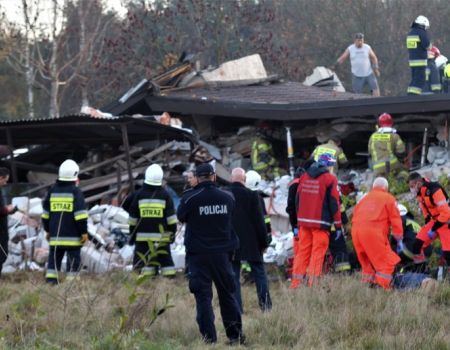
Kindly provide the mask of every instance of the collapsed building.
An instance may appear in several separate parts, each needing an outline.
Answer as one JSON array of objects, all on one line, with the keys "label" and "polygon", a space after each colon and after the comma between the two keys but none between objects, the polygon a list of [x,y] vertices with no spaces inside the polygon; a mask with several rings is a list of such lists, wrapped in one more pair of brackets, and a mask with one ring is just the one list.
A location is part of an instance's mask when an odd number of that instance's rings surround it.
[{"label": "collapsed building", "polygon": [[[128,216],[119,207],[126,194],[134,189],[145,169],[152,161],[161,164],[165,170],[167,183],[176,202],[185,182],[184,173],[194,167],[195,163],[214,161],[218,175],[224,184],[229,180],[229,169],[239,166],[249,170],[252,138],[262,120],[270,126],[270,136],[281,167],[288,169],[286,151],[286,127],[291,129],[297,161],[308,156],[317,144],[324,141],[335,132],[343,139],[342,146],[351,163],[351,168],[367,169],[367,140],[375,128],[376,117],[386,111],[394,116],[396,127],[407,144],[409,167],[424,166],[427,153],[431,168],[448,173],[446,166],[448,154],[450,100],[447,95],[376,97],[346,92],[336,75],[328,69],[319,66],[303,83],[286,81],[275,75],[268,75],[258,54],[225,63],[217,68],[200,70],[192,57],[182,57],[179,62],[153,78],[143,80],[100,110],[84,109],[85,114],[49,119],[18,120],[0,123],[0,134],[7,143],[0,148],[1,162],[12,169],[12,184],[5,195],[30,197],[22,212],[10,221],[12,249],[15,258],[12,270],[42,266],[47,246],[38,218],[39,200],[56,178],[57,167],[65,158],[72,158],[80,164],[80,186],[91,209],[89,231],[95,242],[84,247],[83,262],[89,271],[99,272],[129,266],[132,251],[126,242]],[[266,261],[282,264],[291,253],[290,230],[285,208],[289,177],[263,185],[267,208],[272,217],[275,240],[265,256]],[[183,231],[181,227],[172,250],[178,268],[184,265]]]}]

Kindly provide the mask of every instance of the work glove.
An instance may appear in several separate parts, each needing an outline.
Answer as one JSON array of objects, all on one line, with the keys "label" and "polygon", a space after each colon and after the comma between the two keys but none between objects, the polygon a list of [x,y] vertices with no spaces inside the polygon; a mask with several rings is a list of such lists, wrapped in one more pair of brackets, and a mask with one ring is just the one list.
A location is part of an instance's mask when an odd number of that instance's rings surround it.
[{"label": "work glove", "polygon": [[49,243],[50,241],[50,233],[48,232],[46,232],[46,239]]},{"label": "work glove", "polygon": [[81,237],[80,241],[83,246],[85,242],[86,243],[89,239],[89,237],[87,233],[85,233],[81,235]]},{"label": "work glove", "polygon": [[335,234],[335,239],[334,239],[335,241],[339,240],[342,235],[343,237],[343,230],[341,229],[336,229]]},{"label": "work glove", "polygon": [[429,238],[430,240],[431,238],[431,240],[435,238],[436,232],[434,230],[430,229],[427,234]]},{"label": "work glove", "polygon": [[403,252],[404,248],[403,240],[401,239],[397,241],[397,246],[396,250],[397,254],[399,254]]},{"label": "work glove", "polygon": [[294,238],[297,242],[299,240],[299,236],[298,233],[299,235],[299,230],[298,228],[294,228],[293,233]]}]

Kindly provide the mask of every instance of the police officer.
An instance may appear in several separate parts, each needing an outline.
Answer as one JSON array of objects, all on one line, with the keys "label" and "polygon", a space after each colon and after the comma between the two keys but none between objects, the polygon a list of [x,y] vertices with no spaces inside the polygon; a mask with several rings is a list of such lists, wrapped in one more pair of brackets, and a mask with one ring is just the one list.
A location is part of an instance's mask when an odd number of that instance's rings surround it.
[{"label": "police officer", "polygon": [[[135,270],[139,271],[144,275],[155,276],[159,269],[162,276],[170,277],[175,275],[176,273],[170,250],[170,244],[174,241],[176,229],[177,219],[175,214],[173,201],[167,191],[162,187],[163,171],[161,167],[157,164],[152,164],[147,169],[145,173],[145,178],[143,186],[135,195],[129,211],[130,215],[129,220],[131,236],[130,241],[131,244],[135,243],[135,252],[133,262],[133,266]],[[165,252],[159,254],[156,250]]]},{"label": "police officer", "polygon": [[177,213],[178,219],[186,224],[185,243],[189,268],[189,289],[195,296],[197,308],[197,321],[200,332],[205,342],[214,344],[217,340],[216,330],[214,324],[214,314],[212,306],[212,281],[215,284],[219,300],[222,318],[226,334],[231,344],[242,344],[246,341],[242,331],[242,323],[240,310],[234,295],[236,289],[231,262],[232,255],[239,245],[238,239],[232,228],[232,215],[236,204],[233,195],[216,187],[214,183],[216,177],[213,167],[207,163],[198,165],[195,174],[199,183],[195,188],[183,195]]},{"label": "police officer", "polygon": [[80,268],[80,250],[82,245],[88,240],[87,225],[88,214],[86,208],[84,197],[81,191],[77,186],[79,167],[75,161],[68,159],[63,162],[59,168],[58,180],[50,189],[43,203],[43,210],[42,219],[44,228],[47,232],[50,247],[46,277],[47,282],[53,284],[58,283],[58,273],[61,268],[61,264],[65,253],[67,253],[67,281],[75,278]]}]

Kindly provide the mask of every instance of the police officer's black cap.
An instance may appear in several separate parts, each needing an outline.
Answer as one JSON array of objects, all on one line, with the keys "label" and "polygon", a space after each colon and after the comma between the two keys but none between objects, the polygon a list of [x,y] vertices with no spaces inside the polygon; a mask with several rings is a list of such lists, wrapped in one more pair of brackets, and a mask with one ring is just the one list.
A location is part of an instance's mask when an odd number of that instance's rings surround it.
[{"label": "police officer's black cap", "polygon": [[201,164],[196,167],[195,174],[197,177],[210,176],[214,174],[215,174],[214,168],[213,168],[211,164],[207,163],[202,163],[204,164]]}]

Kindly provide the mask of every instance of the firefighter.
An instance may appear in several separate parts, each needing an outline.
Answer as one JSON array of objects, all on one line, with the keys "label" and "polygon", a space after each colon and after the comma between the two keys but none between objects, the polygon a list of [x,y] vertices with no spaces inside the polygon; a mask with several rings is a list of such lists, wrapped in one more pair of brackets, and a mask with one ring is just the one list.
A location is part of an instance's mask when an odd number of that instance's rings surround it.
[{"label": "firefighter", "polygon": [[59,282],[58,272],[60,271],[63,257],[67,254],[66,280],[73,280],[79,271],[81,262],[80,255],[81,246],[88,240],[87,221],[88,215],[83,194],[77,186],[79,170],[79,167],[75,161],[68,159],[63,162],[59,167],[58,178],[56,182],[50,189],[43,203],[43,209],[42,220],[49,242],[50,248],[46,276],[47,283],[56,284]]},{"label": "firefighter", "polygon": [[440,73],[436,63],[436,58],[440,56],[440,50],[436,46],[432,46],[430,50],[428,50],[428,56],[426,72],[426,80],[425,91],[435,93],[440,93],[442,89],[441,81],[440,77]]},{"label": "firefighter", "polygon": [[[175,276],[176,272],[170,250],[170,244],[174,242],[177,225],[177,220],[172,199],[167,191],[162,187],[163,171],[161,167],[157,164],[152,164],[146,169],[143,187],[137,192],[130,207],[130,215],[129,220],[131,237],[130,244],[136,244],[133,265],[134,270],[138,271],[143,275],[155,276],[159,272],[162,276],[169,277]],[[162,254],[157,252],[162,250]]]},{"label": "firefighter", "polygon": [[405,146],[400,136],[396,133],[396,129],[393,128],[393,120],[390,114],[384,113],[378,117],[378,129],[370,137],[368,145],[369,154],[370,154],[372,162],[372,167],[375,175],[387,175],[391,172],[396,172],[402,169],[403,167],[398,158],[405,153]]},{"label": "firefighter", "polygon": [[411,29],[406,38],[406,44],[409,54],[409,66],[411,69],[411,75],[412,77],[411,82],[407,90],[408,95],[418,95],[422,94],[426,80],[426,73],[428,50],[432,47],[426,30],[429,28],[429,21],[425,16],[419,15],[411,25]]},{"label": "firefighter", "polygon": [[394,271],[396,266],[400,261],[400,257],[390,248],[388,236],[390,227],[392,227],[392,234],[398,243],[398,251],[403,250],[403,230],[402,223],[399,211],[396,205],[396,198],[388,192],[388,183],[386,179],[382,177],[378,177],[374,181],[372,190],[365,196],[360,201],[353,210],[352,227],[351,233],[354,247],[360,264],[362,269],[362,281],[380,286],[385,289],[390,289]]},{"label": "firefighter", "polygon": [[449,88],[450,82],[450,63],[447,63],[443,69],[443,79],[442,77],[443,83],[443,90],[445,93],[449,93],[450,91],[450,86]]},{"label": "firefighter", "polygon": [[272,144],[267,136],[269,126],[261,123],[257,131],[257,136],[253,139],[252,143],[251,152],[251,159],[252,169],[256,171],[265,179],[271,180],[282,175],[282,171],[278,166],[278,162],[275,157],[273,149]]},{"label": "firefighter", "polygon": [[413,247],[414,261],[417,265],[424,263],[426,259],[424,254],[423,249],[427,247],[439,236],[442,247],[443,256],[448,266],[450,266],[450,231],[448,224],[450,217],[450,208],[448,202],[448,196],[444,189],[436,182],[432,182],[424,178],[417,172],[412,172],[408,178],[410,191],[416,195],[423,214],[425,219],[425,224],[417,235]]},{"label": "firefighter", "polygon": [[[1,276],[2,267],[4,263],[7,259],[8,253],[8,244],[9,240],[8,225],[8,215],[15,213],[18,209],[17,207],[11,204],[7,205],[4,202],[3,196],[0,193],[0,274]],[[0,187],[6,186],[8,182],[10,175],[9,169],[0,166]]]},{"label": "firefighter", "polygon": [[217,335],[214,320],[214,311],[212,305],[213,294],[212,282],[216,287],[222,319],[230,345],[245,345],[245,336],[242,331],[242,319],[240,309],[235,296],[236,286],[231,261],[234,252],[239,246],[239,241],[232,225],[232,219],[235,206],[235,199],[231,193],[220,189],[215,185],[216,177],[213,167],[208,163],[197,165],[195,173],[199,183],[195,188],[184,194],[180,202],[177,212],[178,219],[186,225],[185,243],[189,269],[189,290],[195,296],[197,311],[196,319],[203,339],[206,343],[217,343]]},{"label": "firefighter", "polygon": [[336,160],[329,153],[325,153],[320,156],[318,161],[312,164],[301,178],[298,187],[298,212],[297,212],[299,232],[299,240],[297,249],[297,253],[294,258],[294,262],[293,273],[291,283],[291,288],[296,288],[305,283],[309,286],[313,286],[321,275],[325,255],[329,245],[329,238],[331,226],[334,224],[336,228],[337,234],[342,234],[341,218],[339,196],[337,185],[337,178],[329,172],[329,168],[335,165]]},{"label": "firefighter", "polygon": [[336,159],[336,163],[334,167],[333,167],[331,171],[333,174],[337,174],[339,164],[341,166],[345,166],[348,162],[347,158],[341,147],[340,148],[341,142],[341,138],[337,135],[332,135],[329,139],[327,143],[320,145],[316,147],[312,154],[313,159],[316,161],[318,160],[320,155],[325,153],[329,153]]}]

